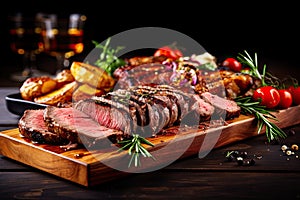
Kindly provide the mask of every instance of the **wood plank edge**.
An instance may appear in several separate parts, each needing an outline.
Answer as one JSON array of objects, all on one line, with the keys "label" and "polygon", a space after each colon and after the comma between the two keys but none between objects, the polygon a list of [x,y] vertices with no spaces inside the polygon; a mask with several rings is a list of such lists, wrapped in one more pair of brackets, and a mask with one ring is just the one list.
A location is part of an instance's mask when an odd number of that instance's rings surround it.
[{"label": "wood plank edge", "polygon": [[27,165],[38,169],[54,175],[79,184],[84,186],[88,186],[89,182],[88,178],[89,176],[89,167],[87,163],[82,162],[75,160],[70,159],[69,157],[65,156],[52,152],[48,150],[42,149],[40,147],[29,144],[15,138],[10,137],[0,132],[0,153],[4,156]]}]

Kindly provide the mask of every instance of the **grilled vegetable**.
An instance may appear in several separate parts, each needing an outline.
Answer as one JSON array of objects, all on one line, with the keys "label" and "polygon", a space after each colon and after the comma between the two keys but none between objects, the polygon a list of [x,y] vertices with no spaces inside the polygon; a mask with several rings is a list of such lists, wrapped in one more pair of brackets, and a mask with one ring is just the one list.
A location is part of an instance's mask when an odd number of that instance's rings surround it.
[{"label": "grilled vegetable", "polygon": [[112,48],[110,45],[111,38],[109,37],[106,41],[104,45],[101,44],[95,41],[92,42],[95,44],[95,48],[101,49],[103,51],[99,54],[99,58],[95,61],[94,65],[106,71],[106,73],[112,76],[114,72],[118,67],[123,66],[127,63],[122,59],[118,57],[117,56],[116,54],[121,50],[125,48],[123,46],[119,46],[115,48]]},{"label": "grilled vegetable", "polygon": [[115,81],[112,76],[111,76],[104,70],[95,66],[86,63],[80,62],[73,62],[70,68],[72,74],[77,82],[84,84],[88,84],[92,87],[94,87],[98,89],[105,89],[114,87]]},{"label": "grilled vegetable", "polygon": [[72,99],[72,95],[77,83],[78,82],[74,81],[72,82],[64,85],[64,86],[45,95],[34,98],[34,102],[43,104],[52,105],[58,105],[58,103],[63,103],[70,102]]},{"label": "grilled vegetable", "polygon": [[68,69],[64,69],[64,70],[58,73],[54,79],[57,81],[57,88],[61,88],[62,86],[66,84],[74,81],[75,80],[73,75],[72,75],[70,70]]},{"label": "grilled vegetable", "polygon": [[93,96],[100,96],[106,93],[104,90],[95,88],[90,86],[91,85],[85,84],[81,84],[83,85],[78,86],[73,93],[72,100],[74,101],[78,101],[80,100],[89,98]]},{"label": "grilled vegetable", "polygon": [[20,88],[20,92],[23,99],[26,100],[32,101],[35,98],[39,96],[41,96],[52,91],[56,89],[57,85],[57,81],[52,78],[48,76],[43,76],[39,77],[33,77],[29,78],[24,82]]}]

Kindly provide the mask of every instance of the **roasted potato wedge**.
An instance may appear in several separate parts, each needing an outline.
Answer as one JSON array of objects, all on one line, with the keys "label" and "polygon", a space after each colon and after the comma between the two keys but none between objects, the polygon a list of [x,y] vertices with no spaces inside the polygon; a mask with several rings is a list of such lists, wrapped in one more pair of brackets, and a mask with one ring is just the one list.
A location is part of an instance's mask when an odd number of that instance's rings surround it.
[{"label": "roasted potato wedge", "polygon": [[115,82],[114,78],[105,72],[105,71],[98,67],[88,64],[81,62],[73,62],[70,68],[71,72],[77,82],[84,84],[88,84],[92,87],[94,87],[98,89],[111,88],[114,86]]},{"label": "roasted potato wedge", "polygon": [[75,80],[70,70],[69,69],[65,69],[63,70],[56,75],[54,79],[57,81],[57,88],[59,88],[66,84],[74,81]]},{"label": "roasted potato wedge", "polygon": [[33,101],[34,98],[44,95],[56,89],[57,85],[57,81],[52,78],[48,76],[42,76],[40,77],[31,77],[25,80],[20,88],[20,93],[23,99],[31,101]]},{"label": "roasted potato wedge", "polygon": [[105,91],[101,89],[98,89],[87,84],[83,84],[79,86],[78,86],[73,93],[72,101],[78,101],[80,100],[89,98],[93,96],[100,96],[106,93],[105,92]]},{"label": "roasted potato wedge", "polygon": [[57,106],[55,105],[61,104],[72,101],[72,96],[73,92],[77,85],[77,83],[78,82],[74,81],[64,85],[64,86],[49,93],[45,95],[34,98],[34,102],[43,104],[52,105]]}]

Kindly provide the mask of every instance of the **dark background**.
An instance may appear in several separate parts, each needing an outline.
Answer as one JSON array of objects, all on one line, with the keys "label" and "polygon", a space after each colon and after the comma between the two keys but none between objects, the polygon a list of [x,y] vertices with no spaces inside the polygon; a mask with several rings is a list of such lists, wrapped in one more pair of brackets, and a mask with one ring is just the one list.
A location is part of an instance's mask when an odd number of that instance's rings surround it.
[{"label": "dark background", "polygon": [[290,74],[298,78],[299,73],[298,64],[298,59],[300,40],[299,22],[300,16],[295,1],[283,1],[268,3],[261,1],[191,1],[187,0],[183,1],[138,1],[131,3],[133,1],[102,1],[88,0],[80,1],[60,0],[43,1],[45,0],[11,1],[6,2],[7,6],[1,6],[0,22],[1,24],[0,34],[1,62],[0,70],[2,71],[4,66],[9,65],[15,62],[9,48],[7,24],[7,16],[16,11],[20,11],[29,13],[44,12],[54,12],[60,15],[65,15],[74,12],[78,12],[86,14],[88,18],[85,28],[85,35],[86,47],[82,56],[88,53],[94,47],[90,40],[103,41],[108,37],[126,30],[141,27],[162,27],[172,29],[178,31],[191,37],[204,47],[210,53],[221,59],[228,56],[235,56],[244,50],[250,52],[257,52],[258,57],[262,64],[266,64],[270,70],[275,69],[276,73],[281,75]]}]

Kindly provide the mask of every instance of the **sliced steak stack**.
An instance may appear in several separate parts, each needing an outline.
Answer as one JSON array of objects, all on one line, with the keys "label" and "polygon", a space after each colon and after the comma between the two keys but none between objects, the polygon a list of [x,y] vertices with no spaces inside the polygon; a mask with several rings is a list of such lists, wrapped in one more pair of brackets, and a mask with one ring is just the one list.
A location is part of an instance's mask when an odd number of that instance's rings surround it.
[{"label": "sliced steak stack", "polygon": [[[212,101],[211,98],[202,98],[197,94],[190,94],[170,86],[166,85],[142,85],[129,88],[128,90],[118,89],[103,96],[99,97],[94,97],[90,99],[77,102],[74,107],[88,115],[100,124],[106,127],[122,131],[127,134],[137,133],[145,137],[149,137],[155,135],[164,129],[173,126],[178,125],[184,121],[188,121],[186,117],[193,121],[191,125],[198,125],[200,121],[205,121],[209,120],[217,108],[219,110],[223,110],[230,113],[225,116],[228,117],[238,116],[240,109],[233,101],[222,98],[217,101]],[[211,97],[216,96],[211,94]],[[212,99],[217,99],[216,97]]]},{"label": "sliced steak stack", "polygon": [[47,126],[50,131],[59,135],[74,144],[78,143],[80,144],[84,143],[86,145],[91,146],[97,141],[105,139],[109,136],[114,135],[123,134],[122,132],[109,128],[102,126],[86,114],[78,110],[71,107],[65,108],[59,108],[52,106],[47,106],[44,111],[44,120]]},{"label": "sliced steak stack", "polygon": [[70,107],[59,107],[49,106],[42,110],[26,110],[19,122],[19,129],[21,134],[35,142],[42,143],[67,145],[68,144],[83,144],[91,147],[109,139],[123,138],[135,133],[145,137],[150,137],[155,135],[168,128],[180,125],[198,126],[200,122],[207,121],[211,119],[214,114],[221,118],[226,119],[236,117],[240,115],[240,109],[235,102],[207,92],[200,94],[190,94],[173,87],[166,85],[142,85],[129,88],[128,90],[122,89],[118,89],[100,97],[94,97],[76,102]]},{"label": "sliced steak stack", "polygon": [[51,106],[49,106],[42,110],[26,110],[23,115],[19,121],[19,129],[22,136],[27,138],[34,142],[39,143],[58,145],[62,145],[62,148],[74,148],[78,144],[84,144],[88,146],[93,146],[96,142],[107,138],[112,135],[118,135],[123,133],[119,131],[102,126],[84,113],[71,107],[62,108]]}]

